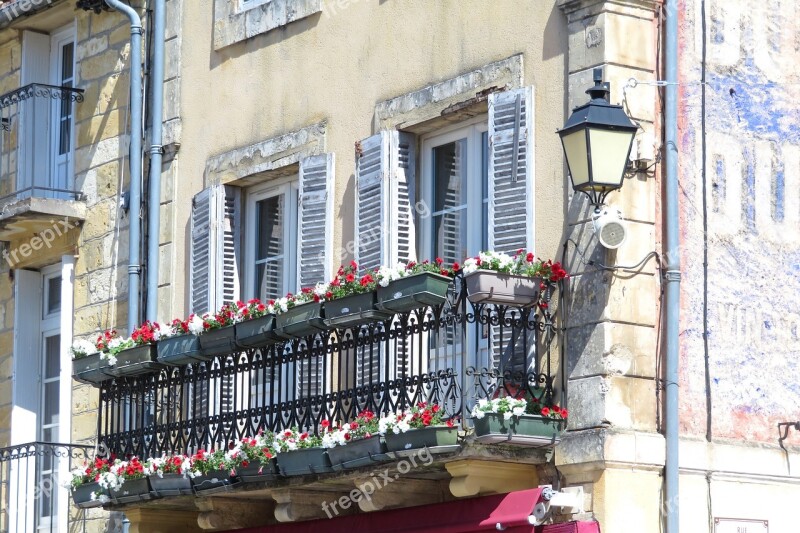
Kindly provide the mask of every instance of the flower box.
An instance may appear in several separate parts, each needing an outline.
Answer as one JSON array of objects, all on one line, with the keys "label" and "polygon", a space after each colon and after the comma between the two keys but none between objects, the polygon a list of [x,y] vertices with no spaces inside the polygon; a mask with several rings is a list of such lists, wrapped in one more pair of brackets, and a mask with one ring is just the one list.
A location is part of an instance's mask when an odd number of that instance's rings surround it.
[{"label": "flower box", "polygon": [[325,449],[320,447],[314,447],[284,452],[277,454],[277,461],[280,473],[285,476],[294,476],[312,474],[329,473],[334,471],[327,453]]},{"label": "flower box", "polygon": [[282,339],[275,331],[276,316],[273,314],[268,314],[261,317],[240,322],[235,325],[235,340],[237,345],[244,348],[256,348],[280,342]]},{"label": "flower box", "polygon": [[474,418],[476,441],[483,443],[508,443],[522,446],[539,447],[552,447],[560,441],[560,436],[566,425],[566,420],[547,418],[535,415],[529,415],[513,416],[507,421],[502,414],[494,413],[488,413],[482,418]]},{"label": "flower box", "polygon": [[122,504],[131,503],[139,501],[149,500],[153,498],[147,477],[138,479],[126,479],[122,484],[118,490],[109,490],[108,493],[113,503],[118,504]]},{"label": "flower box", "polygon": [[100,507],[103,503],[100,498],[93,499],[91,494],[96,493],[107,496],[107,490],[100,487],[99,483],[95,482],[91,482],[80,485],[72,491],[72,497],[75,504],[78,508],[86,509],[87,508]]},{"label": "flower box", "polygon": [[279,474],[277,462],[273,457],[265,466],[259,461],[250,462],[247,466],[241,466],[237,468],[237,476],[244,482],[252,483],[273,481],[278,478]]},{"label": "flower box", "polygon": [[324,321],[325,313],[322,303],[314,302],[308,302],[293,307],[276,316],[276,322],[275,331],[284,338],[301,337],[315,334],[320,331],[327,331],[327,327]]},{"label": "flower box", "polygon": [[158,361],[170,366],[181,366],[194,363],[211,361],[214,357],[204,356],[200,348],[199,337],[192,334],[185,334],[160,340],[157,344]]},{"label": "flower box", "polygon": [[325,317],[324,321],[326,325],[332,328],[345,328],[365,323],[376,321],[381,321],[391,317],[393,313],[376,309],[377,295],[374,291],[369,293],[356,294],[325,302]]},{"label": "flower box", "polygon": [[234,484],[238,482],[237,478],[231,475],[229,471],[217,470],[192,478],[191,482],[195,493],[210,493],[230,490]]},{"label": "flower box", "polygon": [[73,378],[77,381],[93,385],[96,385],[115,377],[115,371],[111,364],[105,359],[101,359],[101,353],[97,353],[73,360]]},{"label": "flower box", "polygon": [[412,429],[403,433],[399,433],[387,432],[385,436],[386,444],[388,451],[393,452],[399,452],[424,448],[428,448],[457,445],[458,437],[457,429],[444,426],[432,426],[418,429]]},{"label": "flower box", "polygon": [[370,437],[352,441],[343,446],[336,446],[327,450],[327,453],[334,470],[357,468],[369,465],[378,462],[389,460],[386,454],[386,445],[379,435],[375,435]]},{"label": "flower box", "polygon": [[120,376],[135,376],[150,373],[161,369],[165,366],[157,361],[157,354],[155,345],[151,344],[146,344],[120,351],[117,355],[117,361],[115,365],[115,372]]},{"label": "flower box", "polygon": [[528,307],[534,305],[538,299],[542,278],[536,277],[520,276],[500,273],[493,271],[480,270],[465,276],[468,299],[474,303],[486,303],[524,307]]},{"label": "flower box", "polygon": [[216,329],[206,331],[199,336],[200,347],[204,356],[211,357],[230,354],[237,351],[235,332],[235,326],[232,325]]},{"label": "flower box", "polygon": [[160,497],[169,496],[189,495],[193,494],[191,479],[189,477],[179,473],[165,473],[163,476],[153,475],[149,477],[151,487]]},{"label": "flower box", "polygon": [[398,312],[404,312],[427,306],[435,306],[444,303],[452,278],[431,272],[422,272],[403,278],[393,280],[385,287],[378,287],[377,291],[378,303],[378,308]]}]

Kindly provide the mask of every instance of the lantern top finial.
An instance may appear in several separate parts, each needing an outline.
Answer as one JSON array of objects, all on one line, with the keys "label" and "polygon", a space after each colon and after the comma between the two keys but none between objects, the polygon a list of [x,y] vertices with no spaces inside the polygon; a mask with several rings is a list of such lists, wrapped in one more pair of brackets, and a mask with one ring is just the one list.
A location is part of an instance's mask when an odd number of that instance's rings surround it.
[{"label": "lantern top finial", "polygon": [[595,68],[593,71],[593,80],[595,85],[584,91],[590,96],[592,100],[602,100],[606,105],[609,101],[610,85],[608,82],[603,83],[603,72],[602,68]]}]

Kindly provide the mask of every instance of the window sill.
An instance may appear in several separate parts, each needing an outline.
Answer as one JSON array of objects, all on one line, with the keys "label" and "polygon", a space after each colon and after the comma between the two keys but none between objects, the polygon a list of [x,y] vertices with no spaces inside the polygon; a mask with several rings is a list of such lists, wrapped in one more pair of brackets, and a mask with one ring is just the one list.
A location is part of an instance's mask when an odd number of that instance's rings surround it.
[{"label": "window sill", "polygon": [[240,9],[233,0],[215,0],[214,19],[214,49],[218,51],[231,45],[270,31],[319,12],[322,10],[322,0],[272,0],[244,9]]}]

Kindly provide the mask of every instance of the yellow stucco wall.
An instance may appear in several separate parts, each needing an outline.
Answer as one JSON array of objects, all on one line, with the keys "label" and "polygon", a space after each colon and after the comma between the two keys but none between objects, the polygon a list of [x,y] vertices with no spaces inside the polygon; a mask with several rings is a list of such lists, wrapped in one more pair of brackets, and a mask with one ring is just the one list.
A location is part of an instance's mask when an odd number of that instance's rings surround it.
[{"label": "yellow stucco wall", "polygon": [[[564,195],[562,155],[556,131],[565,120],[565,54],[567,43],[564,17],[553,2],[504,0],[390,1],[361,0],[348,2],[324,2],[322,12],[216,51],[213,44],[214,9],[198,9],[194,3],[184,3],[181,100],[182,132],[176,194],[187,201],[177,202],[174,217],[176,236],[184,242],[191,205],[188,198],[202,189],[205,164],[210,157],[327,120],[326,151],[336,153],[335,246],[344,246],[353,236],[355,142],[372,135],[376,104],[521,53],[523,60],[523,85],[535,85],[536,244],[539,255],[556,256],[562,233]],[[187,247],[179,241],[175,245],[173,309],[185,309]]]}]

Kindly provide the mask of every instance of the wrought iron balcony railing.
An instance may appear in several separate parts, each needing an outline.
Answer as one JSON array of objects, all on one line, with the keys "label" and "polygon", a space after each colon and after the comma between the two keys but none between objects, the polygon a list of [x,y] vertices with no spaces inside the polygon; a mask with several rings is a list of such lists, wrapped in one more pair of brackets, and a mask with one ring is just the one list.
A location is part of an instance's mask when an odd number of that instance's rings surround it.
[{"label": "wrought iron balcony railing", "polygon": [[383,414],[406,408],[422,401],[438,403],[449,417],[459,417],[466,426],[470,410],[479,399],[492,397],[501,387],[514,394],[524,391],[548,401],[561,392],[554,385],[559,362],[553,342],[557,331],[547,306],[523,308],[469,302],[462,277],[457,278],[445,303],[395,315],[391,320],[325,332],[261,348],[238,351],[205,363],[166,368],[151,375],[116,379],[103,384],[100,394],[99,442],[118,455],[158,456],[165,452],[188,452],[220,446],[236,438],[256,434],[259,430],[277,431],[294,426],[314,431],[321,420],[348,421],[364,408]]},{"label": "wrought iron balcony railing", "polygon": [[0,95],[0,123],[2,138],[0,149],[0,208],[18,200],[31,198],[79,199],[80,193],[72,189],[73,104],[83,101],[83,90],[71,87],[32,83]]},{"label": "wrought iron balcony railing", "polygon": [[[69,491],[64,485],[69,481],[71,470],[81,465],[89,456],[92,448],[80,445],[33,442],[0,449],[0,533],[56,532],[67,531],[69,510]],[[73,522],[70,531],[81,531],[85,529],[83,524]]]}]

